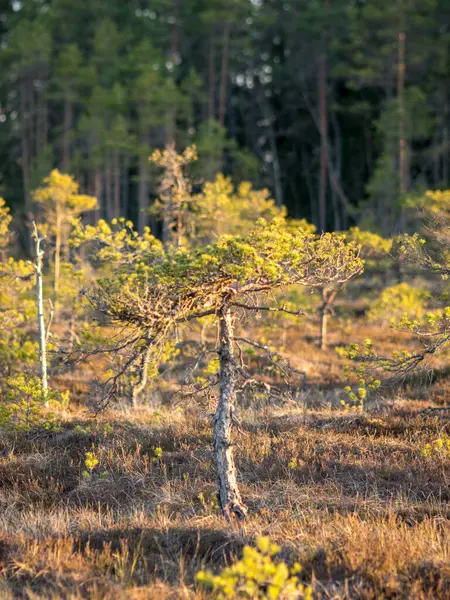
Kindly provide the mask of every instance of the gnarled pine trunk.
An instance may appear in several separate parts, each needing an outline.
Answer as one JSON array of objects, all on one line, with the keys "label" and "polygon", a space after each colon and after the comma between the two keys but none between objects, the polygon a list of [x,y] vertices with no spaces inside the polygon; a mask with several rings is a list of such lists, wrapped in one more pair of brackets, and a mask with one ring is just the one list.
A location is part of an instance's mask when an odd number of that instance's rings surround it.
[{"label": "gnarled pine trunk", "polygon": [[233,445],[231,439],[233,406],[235,399],[235,369],[233,357],[233,326],[232,315],[228,304],[224,304],[219,311],[220,337],[219,357],[220,363],[219,398],[214,423],[214,435],[213,444],[219,487],[219,502],[225,516],[229,521],[233,515],[240,520],[244,519],[248,509],[243,502],[238,487],[236,470],[233,453]]}]

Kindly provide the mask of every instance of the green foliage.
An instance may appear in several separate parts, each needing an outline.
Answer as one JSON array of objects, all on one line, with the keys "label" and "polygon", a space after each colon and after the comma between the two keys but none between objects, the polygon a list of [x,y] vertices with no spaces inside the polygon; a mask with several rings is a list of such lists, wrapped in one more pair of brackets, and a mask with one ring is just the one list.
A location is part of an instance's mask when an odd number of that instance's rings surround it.
[{"label": "green foliage", "polygon": [[379,297],[373,304],[368,312],[367,317],[370,322],[389,322],[393,326],[401,318],[406,319],[421,320],[425,314],[427,304],[430,298],[429,294],[424,290],[410,285],[406,283],[402,283],[397,285],[385,288]]},{"label": "green foliage", "polygon": [[88,451],[85,454],[84,466],[87,468],[82,473],[83,479],[91,479],[92,477],[93,471],[99,463],[98,459],[93,451]]},{"label": "green foliage", "polygon": [[210,592],[214,598],[223,599],[230,598],[240,598],[278,600],[293,598],[312,599],[312,588],[299,582],[300,565],[296,562],[291,568],[283,561],[276,562],[274,558],[280,551],[279,546],[273,543],[266,537],[259,537],[255,548],[246,545],[243,550],[243,557],[230,566],[223,569],[219,574],[215,575],[208,571],[201,571],[196,574],[196,582]]},{"label": "green foliage", "polygon": [[437,459],[450,459],[450,438],[442,438],[440,437],[430,443],[425,444],[424,448],[421,451],[421,456],[426,458]]},{"label": "green foliage", "polygon": [[192,235],[193,222],[191,205],[193,201],[190,182],[184,171],[189,164],[197,159],[197,152],[195,146],[187,147],[183,153],[178,154],[173,143],[163,151],[155,150],[149,160],[162,169],[162,173],[159,183],[159,195],[152,208],[153,213],[158,214],[163,222],[163,240],[165,244],[174,244],[179,248],[186,243],[186,236]]},{"label": "green foliage", "polygon": [[161,242],[150,233],[150,229],[147,226],[141,236],[133,227],[132,222],[122,217],[114,220],[109,223],[102,219],[98,221],[96,225],[83,225],[80,221],[76,222],[71,236],[70,243],[73,248],[86,247],[89,259],[100,272],[119,274],[124,271],[128,273],[133,269],[140,271],[145,269],[146,263],[162,257],[163,253]]},{"label": "green foliage", "polygon": [[379,265],[380,260],[387,258],[392,248],[392,239],[386,238],[370,231],[361,230],[359,227],[353,227],[348,230],[347,235],[348,239],[355,242],[361,246],[361,257],[373,267],[375,263]]},{"label": "green foliage", "polygon": [[210,182],[206,182],[201,193],[195,197],[196,225],[196,230],[199,240],[203,242],[212,242],[218,239],[222,234],[241,235],[249,232],[258,218],[263,218],[268,222],[277,217],[285,216],[285,210],[277,208],[274,202],[270,197],[268,190],[253,190],[251,182],[241,182],[235,189],[230,178],[218,173],[215,179]]},{"label": "green foliage", "polygon": [[47,429],[58,429],[55,414],[50,409],[67,402],[68,398],[67,394],[61,394],[52,390],[44,391],[40,379],[35,377],[26,377],[22,375],[6,378],[6,389],[0,409],[0,426],[10,429],[19,430],[29,430],[36,427],[43,427]]},{"label": "green foliage", "polygon": [[[43,185],[34,192],[34,201],[42,207],[45,215],[45,221],[52,235],[62,234],[59,229],[67,227],[71,219],[85,212],[93,210],[97,204],[96,198],[86,195],[79,194],[79,185],[72,176],[60,173],[58,169],[54,169],[49,176],[44,179]],[[40,229],[44,234],[44,229],[40,225]]]}]

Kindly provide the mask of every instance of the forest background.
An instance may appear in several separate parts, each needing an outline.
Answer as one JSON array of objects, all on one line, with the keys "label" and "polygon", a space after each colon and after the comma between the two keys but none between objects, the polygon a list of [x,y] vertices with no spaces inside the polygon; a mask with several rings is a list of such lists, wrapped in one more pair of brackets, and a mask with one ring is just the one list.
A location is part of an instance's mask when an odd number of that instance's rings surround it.
[{"label": "forest background", "polygon": [[211,0],[95,0],[77,3],[67,0],[2,0],[0,7],[0,191],[18,219],[22,233],[31,208],[31,193],[54,166],[75,176],[83,191],[97,197],[99,205],[95,218],[125,216],[137,224],[140,232],[151,219],[153,232],[160,236],[160,226],[147,210],[158,194],[155,173],[147,161],[152,149],[174,142],[182,148],[195,142],[199,155],[193,174],[198,185],[222,171],[236,182],[250,179],[257,188],[268,186],[279,206],[285,205],[292,217],[305,217],[321,230],[345,229],[355,223],[389,236],[402,228],[400,205],[406,194],[449,185],[449,72],[450,6],[447,0],[285,0]]}]

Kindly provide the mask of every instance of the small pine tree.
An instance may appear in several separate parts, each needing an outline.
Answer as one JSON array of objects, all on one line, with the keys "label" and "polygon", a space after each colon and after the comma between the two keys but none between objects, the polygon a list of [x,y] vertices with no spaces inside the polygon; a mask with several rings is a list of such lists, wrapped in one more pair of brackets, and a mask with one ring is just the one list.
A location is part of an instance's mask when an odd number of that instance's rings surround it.
[{"label": "small pine tree", "polygon": [[244,369],[239,367],[234,355],[236,344],[246,344],[264,350],[262,345],[236,336],[236,326],[243,312],[251,316],[256,312],[258,298],[281,287],[295,284],[310,287],[347,281],[363,269],[356,244],[346,242],[343,236],[328,234],[318,236],[301,228],[294,230],[287,228],[284,219],[277,219],[269,223],[261,219],[247,236],[225,236],[216,243],[200,249],[167,252],[165,256],[155,252],[153,260],[149,254],[144,269],[135,264],[128,272],[124,271],[116,276],[102,279],[88,294],[90,302],[107,317],[110,323],[118,325],[123,333],[128,327],[130,331],[120,347],[133,352],[127,362],[109,382],[105,400],[109,400],[114,393],[119,379],[126,370],[150,355],[157,362],[174,330],[193,320],[214,317],[219,329],[219,338],[216,350],[219,358],[219,370],[216,381],[219,389],[214,425],[214,452],[219,483],[220,505],[227,518],[234,516],[243,519],[247,511],[239,492],[233,452],[232,429],[234,404],[240,378],[247,380]]},{"label": "small pine tree", "polygon": [[34,202],[40,205],[44,213],[45,226],[40,226],[39,230],[55,240],[54,274],[54,290],[55,310],[58,296],[60,277],[61,251],[68,248],[68,239],[72,220],[83,213],[95,209],[97,202],[96,198],[79,193],[79,185],[71,175],[60,173],[56,168],[44,180],[42,186],[35,190],[33,196]]}]

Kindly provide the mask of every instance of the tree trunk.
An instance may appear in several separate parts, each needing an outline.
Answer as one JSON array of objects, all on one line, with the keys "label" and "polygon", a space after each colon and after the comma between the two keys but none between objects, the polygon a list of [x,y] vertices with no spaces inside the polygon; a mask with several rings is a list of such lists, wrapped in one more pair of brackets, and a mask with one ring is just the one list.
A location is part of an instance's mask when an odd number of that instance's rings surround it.
[{"label": "tree trunk", "polygon": [[47,359],[46,344],[46,334],[43,303],[43,276],[42,272],[43,254],[44,254],[41,248],[42,237],[40,237],[35,223],[33,223],[34,230],[33,235],[35,242],[36,263],[35,267],[36,271],[36,294],[38,326],[39,356],[41,385],[44,395],[46,395],[48,390]]},{"label": "tree trunk", "polygon": [[408,183],[407,160],[407,144],[405,134],[405,114],[404,97],[405,75],[406,66],[405,65],[405,39],[406,37],[404,32],[399,32],[398,37],[398,67],[397,90],[397,95],[399,110],[399,160],[400,196],[402,197],[407,193]]},{"label": "tree trunk", "polygon": [[319,345],[320,349],[325,350],[327,346],[327,337],[328,329],[327,331],[328,321],[328,313],[325,308],[321,307],[320,312],[320,332]]},{"label": "tree trunk", "polygon": [[23,178],[24,202],[25,213],[27,217],[30,208],[30,150],[28,134],[27,97],[27,84],[25,80],[22,80],[20,84],[20,117],[21,139],[21,157]]},{"label": "tree trunk", "polygon": [[324,52],[318,59],[318,84],[319,106],[320,147],[320,163],[319,186],[319,227],[322,232],[326,230],[326,215],[327,169],[327,132],[328,126],[327,111],[326,88],[326,56]]},{"label": "tree trunk", "polygon": [[55,318],[56,319],[58,315],[58,300],[59,288],[60,272],[61,252],[62,228],[62,224],[60,219],[57,215],[56,223],[55,240],[55,247],[54,270],[54,296]]},{"label": "tree trunk", "polygon": [[102,206],[103,202],[102,197],[103,192],[102,179],[102,175],[101,170],[98,166],[95,170],[95,178],[94,182],[95,196],[97,200],[97,206],[95,210],[95,221],[98,221],[102,215]]},{"label": "tree trunk", "polygon": [[118,219],[121,215],[120,196],[121,187],[120,176],[120,158],[119,151],[115,149],[114,153],[113,166],[114,193],[114,217]]},{"label": "tree trunk", "polygon": [[209,54],[209,105],[208,103],[209,111],[209,120],[215,120],[215,47],[214,40],[212,37],[210,41]]},{"label": "tree trunk", "polygon": [[228,72],[229,52],[229,42],[231,26],[229,22],[226,22],[224,26],[223,37],[222,53],[221,76],[219,98],[219,122],[222,127],[225,123],[226,103]]},{"label": "tree trunk", "polygon": [[149,197],[148,186],[148,158],[146,155],[142,154],[140,158],[139,167],[139,180],[138,203],[138,230],[140,234],[142,234],[147,223],[147,216],[146,212],[148,208]]},{"label": "tree trunk", "polygon": [[63,126],[64,130],[63,135],[63,147],[62,166],[64,172],[68,173],[70,168],[71,148],[70,137],[72,125],[73,115],[72,103],[69,98],[66,98],[64,108],[64,121]]},{"label": "tree trunk", "polygon": [[138,399],[140,395],[144,390],[148,380],[148,369],[151,358],[152,352],[152,347],[148,346],[145,350],[143,356],[141,364],[137,383],[132,387],[130,402],[132,407],[136,407]]},{"label": "tree trunk", "polygon": [[231,438],[233,406],[235,399],[235,369],[233,355],[233,324],[231,312],[229,306],[224,302],[219,313],[220,334],[219,351],[220,369],[219,388],[219,398],[214,423],[214,435],[213,444],[219,488],[219,502],[225,517],[229,520],[234,516],[241,520],[245,518],[248,508],[243,504],[238,487],[236,469],[233,454],[233,446]]},{"label": "tree trunk", "polygon": [[322,290],[322,303],[319,310],[320,320],[320,328],[319,347],[323,350],[327,348],[328,338],[328,321],[329,317],[332,312],[332,305],[335,299],[339,289],[329,289],[325,287]]},{"label": "tree trunk", "polygon": [[108,155],[106,156],[105,177],[105,200],[106,216],[108,221],[112,220],[114,209],[113,211],[112,194],[112,177],[110,160],[110,156]]}]

